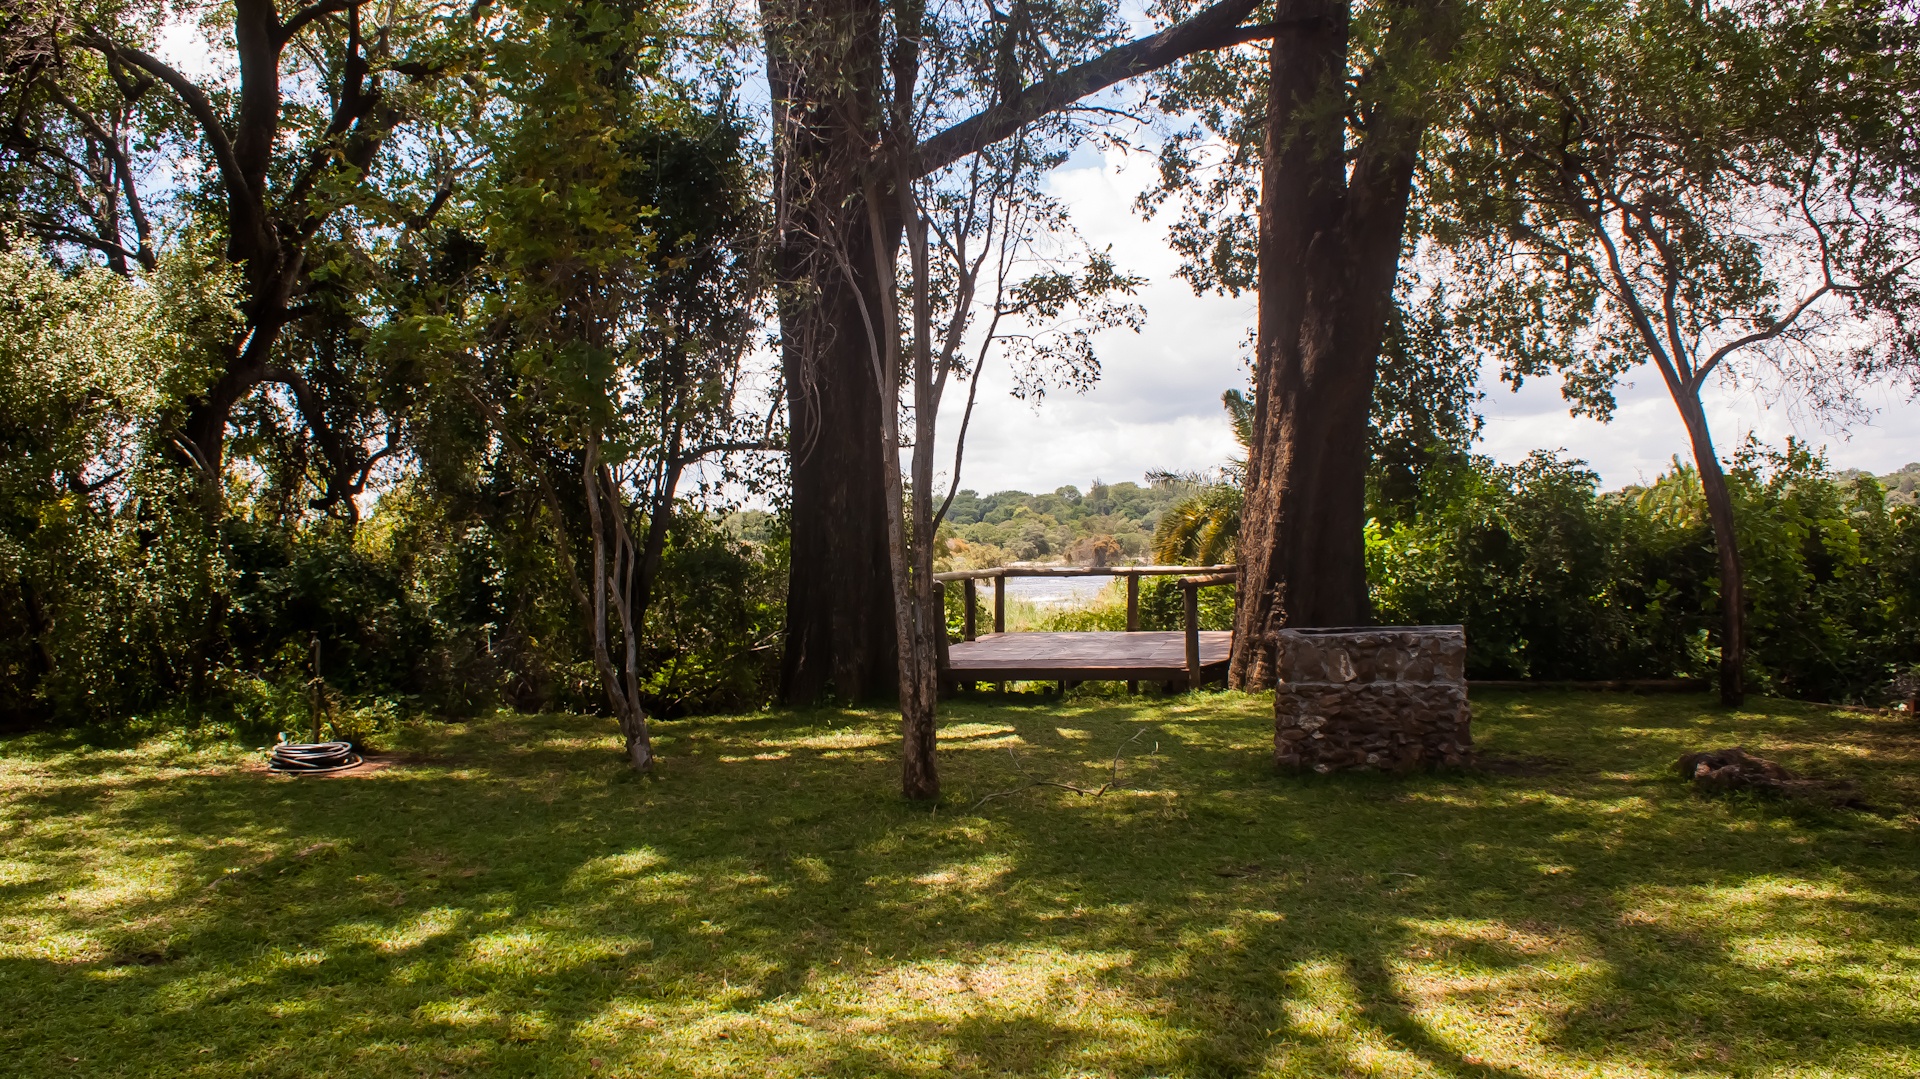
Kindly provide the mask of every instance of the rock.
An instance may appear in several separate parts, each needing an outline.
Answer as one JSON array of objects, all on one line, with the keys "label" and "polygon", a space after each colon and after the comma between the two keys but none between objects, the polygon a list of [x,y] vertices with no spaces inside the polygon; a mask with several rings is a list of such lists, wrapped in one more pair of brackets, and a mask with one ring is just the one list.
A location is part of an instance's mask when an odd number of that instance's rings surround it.
[{"label": "rock", "polygon": [[1458,626],[1283,630],[1277,636],[1275,707],[1275,762],[1282,768],[1308,768],[1321,773],[1344,769],[1407,771],[1439,765],[1460,766],[1471,762],[1470,714],[1464,677],[1465,631]]}]

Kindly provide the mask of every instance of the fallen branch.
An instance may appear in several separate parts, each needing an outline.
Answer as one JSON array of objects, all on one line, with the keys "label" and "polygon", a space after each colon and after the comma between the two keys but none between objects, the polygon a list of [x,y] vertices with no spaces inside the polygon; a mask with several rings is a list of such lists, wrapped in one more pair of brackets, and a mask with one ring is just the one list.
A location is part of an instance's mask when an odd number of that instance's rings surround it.
[{"label": "fallen branch", "polygon": [[[1091,789],[1055,780],[1035,778],[1023,767],[1011,743],[1006,747],[1017,771],[1029,778],[1029,782],[1018,787],[990,793],[982,797],[969,808],[970,812],[995,799],[1007,797],[1038,787],[1053,787],[1096,798],[1101,796],[1118,785],[1120,764],[1125,747],[1143,736],[1147,729],[1143,727],[1118,747],[1114,756],[1109,780],[1098,788]],[[1150,752],[1157,752],[1158,742]]]}]

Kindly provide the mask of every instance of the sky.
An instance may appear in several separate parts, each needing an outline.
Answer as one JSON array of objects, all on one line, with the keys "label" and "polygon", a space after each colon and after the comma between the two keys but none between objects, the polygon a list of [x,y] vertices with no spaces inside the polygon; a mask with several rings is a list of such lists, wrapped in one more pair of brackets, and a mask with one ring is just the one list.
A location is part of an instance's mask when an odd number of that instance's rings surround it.
[{"label": "sky", "polygon": [[[1096,248],[1110,245],[1120,268],[1150,280],[1138,297],[1148,315],[1142,332],[1108,331],[1098,341],[1103,377],[1087,394],[1052,393],[1036,407],[1009,397],[1005,367],[990,368],[982,385],[962,467],[961,486],[984,492],[1007,489],[1048,492],[1068,483],[1084,490],[1093,479],[1140,482],[1147,471],[1215,468],[1236,451],[1219,398],[1224,389],[1247,386],[1243,341],[1255,318],[1254,297],[1197,296],[1175,273],[1179,260],[1164,241],[1174,210],[1151,222],[1133,211],[1133,198],[1152,176],[1148,157],[1084,153],[1052,176],[1051,191],[1070,206],[1076,226]],[[1673,455],[1689,456],[1683,427],[1656,371],[1646,368],[1631,373],[1617,395],[1620,406],[1610,423],[1569,416],[1557,379],[1531,381],[1514,393],[1492,369],[1482,372],[1484,431],[1475,451],[1502,461],[1518,461],[1535,449],[1561,449],[1588,462],[1608,488],[1644,482],[1668,468]],[[1886,473],[1920,459],[1920,404],[1880,389],[1865,395],[1879,410],[1868,423],[1837,432],[1754,389],[1715,385],[1707,394],[1710,422],[1723,459],[1751,432],[1778,445],[1790,434],[1827,447],[1830,465]],[[944,461],[949,462],[965,391],[951,391],[941,419]]]}]

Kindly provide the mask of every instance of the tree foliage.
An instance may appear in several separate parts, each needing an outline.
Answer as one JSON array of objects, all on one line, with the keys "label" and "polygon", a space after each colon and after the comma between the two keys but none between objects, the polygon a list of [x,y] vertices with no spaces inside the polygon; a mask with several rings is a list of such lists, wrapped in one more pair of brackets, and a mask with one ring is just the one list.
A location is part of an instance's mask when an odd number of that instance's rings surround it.
[{"label": "tree foliage", "polygon": [[[1707,676],[1720,661],[1718,565],[1697,470],[1680,463],[1648,485],[1603,493],[1585,465],[1543,451],[1514,466],[1477,458],[1427,473],[1416,505],[1399,523],[1375,522],[1368,535],[1371,588],[1383,621],[1466,624],[1471,677],[1485,678],[1615,679]],[[1733,460],[1728,473],[1750,581],[1751,642],[1745,675],[1760,692],[1807,699],[1878,701],[1893,679],[1919,661],[1920,594],[1912,568],[1920,547],[1920,519],[1909,506],[1889,507],[1884,486],[1870,475],[1836,476],[1804,445],[1791,441],[1781,450],[1747,442]]]}]

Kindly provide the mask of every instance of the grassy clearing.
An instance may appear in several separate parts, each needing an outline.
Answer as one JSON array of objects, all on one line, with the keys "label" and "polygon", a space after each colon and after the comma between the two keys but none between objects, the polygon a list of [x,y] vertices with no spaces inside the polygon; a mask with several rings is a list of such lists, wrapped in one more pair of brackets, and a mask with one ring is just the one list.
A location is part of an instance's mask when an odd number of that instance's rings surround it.
[{"label": "grassy clearing", "polygon": [[[403,762],[357,778],[287,780],[260,773],[239,749],[156,741],[121,750],[66,746],[40,735],[0,745],[0,1074],[87,1075],[1178,1076],[1914,1076],[1920,1068],[1920,731],[1907,722],[1784,704],[1728,715],[1697,699],[1487,695],[1475,705],[1482,751],[1509,762],[1506,772],[1410,777],[1276,777],[1266,766],[1271,723],[1259,698],[956,703],[941,735],[949,797],[935,812],[894,799],[891,725],[883,713],[829,712],[664,723],[662,778],[647,783],[623,773],[606,722],[564,716],[408,727],[396,738]],[[1737,742],[1820,775],[1850,778],[1885,814],[1697,798],[1665,772],[1682,748]],[[970,809],[984,795],[1033,776],[1099,786],[1119,745],[1128,744],[1120,787],[1096,799],[1041,786]]]}]

